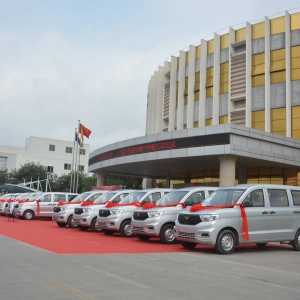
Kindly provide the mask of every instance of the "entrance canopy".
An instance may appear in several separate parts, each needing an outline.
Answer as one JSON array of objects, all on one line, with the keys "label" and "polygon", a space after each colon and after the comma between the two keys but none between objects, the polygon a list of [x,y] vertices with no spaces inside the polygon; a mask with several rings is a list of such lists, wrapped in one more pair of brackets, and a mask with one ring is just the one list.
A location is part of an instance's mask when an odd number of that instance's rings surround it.
[{"label": "entrance canopy", "polygon": [[36,190],[30,189],[25,187],[17,186],[19,185],[7,184],[3,184],[1,185],[0,186],[0,191],[4,191],[6,193],[25,193],[36,192]]}]

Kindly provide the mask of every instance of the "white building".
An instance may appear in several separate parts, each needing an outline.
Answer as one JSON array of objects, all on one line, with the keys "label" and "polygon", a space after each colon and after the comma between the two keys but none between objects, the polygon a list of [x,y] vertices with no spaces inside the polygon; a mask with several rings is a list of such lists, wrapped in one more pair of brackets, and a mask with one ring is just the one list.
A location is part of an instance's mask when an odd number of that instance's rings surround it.
[{"label": "white building", "polygon": [[[9,172],[13,169],[18,168],[22,165],[30,162],[39,163],[47,168],[48,172],[54,173],[59,176],[70,172],[73,158],[74,146],[74,142],[63,141],[59,140],[36,137],[30,137],[25,140],[25,148],[20,148],[5,146],[0,146],[0,168],[7,168]],[[87,173],[88,171],[89,145],[85,144],[81,151],[79,167],[79,170]]]}]

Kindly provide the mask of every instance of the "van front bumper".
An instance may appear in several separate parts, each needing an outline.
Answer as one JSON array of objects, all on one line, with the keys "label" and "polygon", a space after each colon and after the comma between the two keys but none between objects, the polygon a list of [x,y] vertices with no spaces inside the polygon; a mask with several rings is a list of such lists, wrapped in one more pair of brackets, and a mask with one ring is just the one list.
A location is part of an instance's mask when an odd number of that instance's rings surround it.
[{"label": "van front bumper", "polygon": [[106,229],[110,230],[119,231],[121,222],[123,221],[123,217],[121,220],[120,215],[110,215],[107,217],[98,217],[97,219],[96,228],[99,229]]},{"label": "van front bumper", "polygon": [[161,223],[158,217],[154,217],[156,218],[149,218],[143,221],[131,220],[131,226],[133,233],[145,235],[158,237],[160,235]]}]

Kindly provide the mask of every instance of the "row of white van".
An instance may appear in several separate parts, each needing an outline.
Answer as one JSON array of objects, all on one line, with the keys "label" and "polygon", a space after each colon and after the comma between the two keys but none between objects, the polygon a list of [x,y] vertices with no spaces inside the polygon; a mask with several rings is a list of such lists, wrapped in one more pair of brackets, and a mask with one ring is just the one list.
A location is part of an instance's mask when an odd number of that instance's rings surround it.
[{"label": "row of white van", "polygon": [[[58,226],[78,227],[82,230],[102,231],[109,236],[118,231],[122,235],[128,237],[135,235],[141,240],[147,240],[153,237],[159,237],[163,243],[174,243],[177,239],[182,246],[189,249],[193,248],[198,244],[209,244],[214,245],[218,253],[225,254],[232,253],[237,245],[247,243],[256,243],[260,248],[271,242],[279,242],[292,245],[295,250],[300,250],[300,188],[291,186],[275,185],[238,185],[233,187],[220,188],[212,187],[199,187],[174,190],[169,189],[129,190],[89,192],[77,196],[70,202],[51,202],[52,208],[51,216],[53,221],[57,222]],[[18,204],[16,214],[27,219],[28,202]],[[37,206],[41,202],[30,203]]]}]

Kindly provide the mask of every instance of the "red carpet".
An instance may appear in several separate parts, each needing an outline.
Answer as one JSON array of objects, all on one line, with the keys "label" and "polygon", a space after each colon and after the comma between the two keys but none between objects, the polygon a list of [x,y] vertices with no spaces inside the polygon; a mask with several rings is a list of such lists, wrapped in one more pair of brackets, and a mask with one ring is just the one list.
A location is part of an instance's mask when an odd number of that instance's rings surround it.
[{"label": "red carpet", "polygon": [[[47,219],[37,219],[29,221],[15,219],[16,222],[7,222],[7,218],[2,216],[0,219],[0,234],[48,251],[58,254],[126,254],[149,253],[184,252],[190,251],[185,249],[178,243],[170,245],[161,244],[158,238],[152,238],[148,241],[141,241],[137,238],[125,238],[116,233],[112,236],[108,236],[102,233],[97,233],[90,231],[82,231],[78,229],[72,229],[67,227],[63,228],[58,227],[56,223]],[[201,252],[205,251],[214,252],[214,247],[206,245],[199,245],[191,252]],[[248,248],[257,249],[256,245],[247,245],[236,248],[237,252],[241,248]],[[286,248],[291,249],[291,247],[271,245],[264,249],[277,248]]]}]

